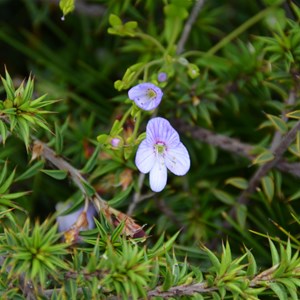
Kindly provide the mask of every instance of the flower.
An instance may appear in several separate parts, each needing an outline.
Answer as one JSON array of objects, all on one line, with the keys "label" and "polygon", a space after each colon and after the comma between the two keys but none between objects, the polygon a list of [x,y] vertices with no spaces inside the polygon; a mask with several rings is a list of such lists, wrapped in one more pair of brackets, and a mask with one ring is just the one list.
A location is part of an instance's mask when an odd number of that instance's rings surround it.
[{"label": "flower", "polygon": [[160,103],[163,95],[163,93],[160,88],[155,85],[151,83],[142,83],[133,87],[128,91],[128,95],[130,99],[134,101],[137,106],[142,109],[148,111],[155,109]]},{"label": "flower", "polygon": [[160,72],[158,75],[158,81],[161,82],[165,82],[167,79],[167,74],[164,72]]},{"label": "flower", "polygon": [[[65,211],[71,207],[71,204],[70,204],[59,202],[56,206],[56,211],[60,214],[56,219],[58,224],[58,228],[59,232],[63,232],[67,231],[72,228],[72,227],[77,221],[85,208],[83,206],[81,207],[77,210],[69,214],[65,215],[60,215]],[[85,228],[81,226],[80,230],[82,230],[91,229],[95,227],[94,219],[93,219],[96,214],[96,211],[93,205],[89,205],[86,216],[87,218],[87,223]]]},{"label": "flower", "polygon": [[146,173],[150,172],[150,187],[154,192],[158,192],[162,191],[166,184],[167,180],[167,168],[176,175],[181,176],[186,174],[190,167],[190,158],[186,147],[181,143],[180,138],[177,132],[165,118],[157,117],[150,120],[147,125],[146,132],[146,139],[141,142],[137,151],[135,161],[137,167],[142,173]]},{"label": "flower", "polygon": [[118,138],[112,138],[111,143],[111,145],[115,148],[117,148],[119,145],[121,140]]}]

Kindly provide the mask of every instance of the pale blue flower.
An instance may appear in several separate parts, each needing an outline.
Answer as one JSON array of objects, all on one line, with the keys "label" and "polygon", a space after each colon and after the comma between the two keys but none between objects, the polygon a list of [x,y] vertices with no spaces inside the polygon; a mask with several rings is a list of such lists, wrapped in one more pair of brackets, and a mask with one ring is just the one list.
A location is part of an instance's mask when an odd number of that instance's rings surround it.
[{"label": "pale blue flower", "polygon": [[115,148],[117,148],[118,147],[120,143],[120,139],[118,138],[112,138],[111,143],[111,145]]},{"label": "pale blue flower", "polygon": [[167,74],[165,72],[161,72],[157,75],[159,76],[157,77],[159,82],[165,82],[167,79]]},{"label": "pale blue flower", "polygon": [[190,158],[186,147],[181,143],[180,138],[177,132],[166,119],[159,117],[150,120],[147,125],[146,132],[146,139],[141,142],[137,151],[135,161],[137,167],[142,173],[146,173],[150,172],[150,187],[155,192],[159,192],[163,190],[167,182],[167,168],[176,175],[181,176],[186,174],[190,167]]},{"label": "pale blue flower", "polygon": [[160,104],[163,94],[163,93],[160,88],[155,85],[151,83],[141,83],[131,88],[128,92],[129,99],[133,100],[138,107],[144,110],[149,111],[154,109]]},{"label": "pale blue flower", "polygon": [[[65,215],[61,215],[56,218],[58,224],[58,228],[59,232],[64,232],[70,230],[72,227],[76,222],[83,211],[84,207],[82,206],[77,210],[69,214]],[[88,226],[87,228],[82,228],[79,230],[83,230],[92,229],[95,227],[94,216],[96,215],[96,211],[93,205],[90,204],[88,208],[86,216],[87,216]],[[70,208],[72,204],[69,204],[60,202],[56,204],[56,209],[59,214],[63,214],[63,212]]]}]

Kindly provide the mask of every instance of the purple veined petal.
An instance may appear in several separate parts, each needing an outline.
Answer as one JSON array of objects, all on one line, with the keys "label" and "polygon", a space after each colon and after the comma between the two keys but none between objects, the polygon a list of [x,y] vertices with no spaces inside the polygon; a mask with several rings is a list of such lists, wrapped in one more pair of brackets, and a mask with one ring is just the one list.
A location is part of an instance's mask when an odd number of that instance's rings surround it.
[{"label": "purple veined petal", "polygon": [[136,153],[135,162],[136,165],[140,172],[144,173],[148,173],[153,167],[156,159],[154,149],[153,151],[153,146],[148,143],[147,139],[142,141]]},{"label": "purple veined petal", "polygon": [[180,176],[185,175],[188,171],[190,167],[190,159],[189,154],[185,146],[181,143],[179,144],[178,144],[176,148],[167,149],[165,153],[165,162],[168,169],[174,174]]},{"label": "purple veined petal", "polygon": [[155,109],[160,103],[163,95],[163,93],[160,88],[155,85],[151,83],[141,83],[131,88],[128,92],[128,97],[135,102],[137,106],[144,110],[148,110],[147,111]]},{"label": "purple veined petal", "polygon": [[155,192],[159,192],[163,190],[166,185],[167,181],[167,169],[165,165],[163,160],[159,159],[157,159],[153,167],[150,172],[149,180],[150,182],[150,186],[151,190]]},{"label": "purple veined petal", "polygon": [[158,141],[164,142],[167,146],[175,146],[180,143],[179,135],[166,119],[159,117],[157,117],[152,119],[148,122],[146,130],[147,140],[152,143],[154,144]]}]

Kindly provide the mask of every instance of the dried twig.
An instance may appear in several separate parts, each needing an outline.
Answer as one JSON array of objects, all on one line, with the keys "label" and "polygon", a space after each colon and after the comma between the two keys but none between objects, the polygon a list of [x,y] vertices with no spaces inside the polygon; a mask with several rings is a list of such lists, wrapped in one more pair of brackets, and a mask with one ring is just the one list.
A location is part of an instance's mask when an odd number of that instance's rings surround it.
[{"label": "dried twig", "polygon": [[[174,125],[180,132],[190,136],[195,139],[217,147],[228,152],[235,154],[239,156],[247,158],[248,160],[252,160],[256,157],[252,153],[254,146],[242,142],[235,138],[233,138],[220,134],[215,133],[211,131],[197,126],[191,125],[184,121],[178,119],[178,120],[172,122]],[[288,173],[296,177],[300,178],[300,163],[290,163],[281,158],[276,162],[275,168],[283,172]]]},{"label": "dried twig", "polygon": [[91,197],[87,192],[86,187],[88,183],[84,177],[80,173],[80,171],[75,168],[69,163],[61,157],[56,154],[49,146],[42,142],[36,139],[34,142],[33,150],[32,151],[33,155],[33,159],[41,157],[48,161],[59,170],[67,171],[70,178],[73,182],[81,191],[85,198],[92,202],[98,212],[102,212],[106,217],[113,225],[117,225],[124,220],[125,223],[124,230],[127,235],[134,237],[140,236],[144,236],[144,232],[141,226],[135,223],[135,221],[129,216],[109,206],[107,202],[101,198],[101,197],[96,191]]},{"label": "dried twig", "polygon": [[161,291],[159,287],[154,290],[148,292],[148,297],[165,297],[163,298],[185,295],[192,295],[196,293],[208,293],[219,289],[216,287],[208,287],[208,284],[205,282],[201,283],[199,283],[188,285],[184,285],[172,287],[167,291]]}]

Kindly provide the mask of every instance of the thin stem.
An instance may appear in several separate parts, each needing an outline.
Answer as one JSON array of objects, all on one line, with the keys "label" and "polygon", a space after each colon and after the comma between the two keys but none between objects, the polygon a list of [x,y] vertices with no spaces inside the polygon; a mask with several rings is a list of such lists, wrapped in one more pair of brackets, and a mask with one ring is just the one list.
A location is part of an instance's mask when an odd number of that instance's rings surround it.
[{"label": "thin stem", "polygon": [[181,57],[197,56],[200,56],[201,57],[205,55],[207,53],[203,51],[194,50],[190,50],[192,51],[188,51],[182,54]]},{"label": "thin stem", "polygon": [[176,54],[180,54],[183,52],[185,44],[188,38],[193,25],[197,18],[203,6],[205,1],[203,0],[196,0],[195,3],[195,4],[189,17],[186,23],[185,24],[182,34],[178,42]]},{"label": "thin stem", "polygon": [[271,13],[274,10],[275,6],[271,6],[263,10],[245,22],[229,34],[227,35],[214,46],[206,52],[205,56],[214,54],[217,52],[227,44],[237,37],[242,33],[255,24],[267,15]]},{"label": "thin stem", "polygon": [[131,137],[132,140],[135,140],[140,126],[141,118],[141,111],[138,111],[136,117],[134,129],[132,134]]},{"label": "thin stem", "polygon": [[144,40],[150,41],[153,44],[163,53],[165,53],[166,49],[163,46],[158,40],[154,38],[150,35],[146,34],[142,32],[139,32],[135,34],[135,36],[140,38]]},{"label": "thin stem", "polygon": [[133,108],[132,104],[131,106],[125,113],[122,118],[120,122],[120,127],[122,127],[130,114],[132,110],[132,106]]}]

